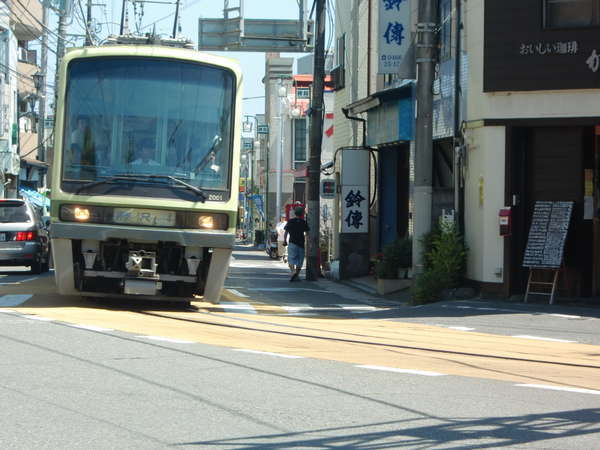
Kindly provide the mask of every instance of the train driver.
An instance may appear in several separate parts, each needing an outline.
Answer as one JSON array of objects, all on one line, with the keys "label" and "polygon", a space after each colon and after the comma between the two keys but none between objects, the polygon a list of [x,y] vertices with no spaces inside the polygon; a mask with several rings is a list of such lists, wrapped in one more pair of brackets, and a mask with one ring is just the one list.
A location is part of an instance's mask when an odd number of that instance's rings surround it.
[{"label": "train driver", "polygon": [[160,163],[153,159],[155,151],[154,147],[150,139],[146,139],[141,142],[140,150],[138,154],[138,158],[131,163],[134,166],[147,167],[151,167],[160,166]]}]

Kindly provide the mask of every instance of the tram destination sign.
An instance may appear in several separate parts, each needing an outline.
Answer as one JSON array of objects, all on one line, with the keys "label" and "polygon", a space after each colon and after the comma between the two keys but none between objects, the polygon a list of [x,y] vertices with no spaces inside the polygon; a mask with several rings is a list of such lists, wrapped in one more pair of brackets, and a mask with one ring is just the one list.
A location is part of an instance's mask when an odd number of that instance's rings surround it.
[{"label": "tram destination sign", "polygon": [[523,261],[523,266],[531,268],[542,268],[555,269],[560,268],[562,263],[565,243],[569,227],[573,206],[573,202],[569,201],[556,202],[548,201],[536,201],[533,214]]}]

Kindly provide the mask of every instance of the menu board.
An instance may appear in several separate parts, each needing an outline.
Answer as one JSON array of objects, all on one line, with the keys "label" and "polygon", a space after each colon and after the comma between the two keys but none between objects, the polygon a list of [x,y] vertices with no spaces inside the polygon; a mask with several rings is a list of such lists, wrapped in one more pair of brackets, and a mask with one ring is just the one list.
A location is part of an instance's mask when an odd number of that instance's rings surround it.
[{"label": "menu board", "polygon": [[573,207],[573,202],[567,201],[563,202],[541,201],[537,201],[535,205],[526,248],[523,261],[523,266],[533,268],[560,268],[562,262],[565,243]]}]

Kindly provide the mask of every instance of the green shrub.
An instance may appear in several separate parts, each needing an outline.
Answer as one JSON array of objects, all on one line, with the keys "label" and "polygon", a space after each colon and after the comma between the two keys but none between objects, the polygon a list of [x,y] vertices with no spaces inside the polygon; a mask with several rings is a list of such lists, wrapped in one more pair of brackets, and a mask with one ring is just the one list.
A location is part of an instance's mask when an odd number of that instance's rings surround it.
[{"label": "green shrub", "polygon": [[422,238],[423,250],[424,272],[416,277],[411,290],[412,296],[411,304],[420,304],[435,301],[442,290],[456,287],[460,282],[466,267],[467,250],[464,245],[462,237],[452,222],[442,222]]},{"label": "green shrub", "polygon": [[443,288],[453,288],[458,285],[463,275],[466,268],[466,263],[467,251],[464,245],[462,236],[456,229],[455,223],[446,223],[441,225],[439,234],[434,235],[432,241],[432,247],[428,257],[431,264],[431,270],[442,275],[447,285]]},{"label": "green shrub", "polygon": [[408,238],[404,238],[402,239],[398,239],[385,246],[383,252],[381,259],[377,263],[375,269],[376,276],[379,278],[390,279],[394,279],[398,277],[398,268],[409,268],[412,264],[412,240]]},{"label": "green shrub", "polygon": [[419,305],[435,301],[439,296],[441,292],[445,287],[447,281],[444,279],[444,275],[433,270],[428,270],[417,276],[414,281],[411,287],[411,305]]}]

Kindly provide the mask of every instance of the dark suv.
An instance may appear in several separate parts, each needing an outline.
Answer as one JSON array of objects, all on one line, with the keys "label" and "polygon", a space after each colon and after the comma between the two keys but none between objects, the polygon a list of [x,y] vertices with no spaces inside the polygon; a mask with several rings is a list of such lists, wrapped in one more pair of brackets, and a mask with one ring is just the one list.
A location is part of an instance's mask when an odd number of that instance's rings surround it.
[{"label": "dark suv", "polygon": [[0,266],[30,266],[31,272],[37,274],[48,271],[50,258],[49,247],[49,239],[47,227],[34,207],[25,201],[18,199],[0,199]]}]

